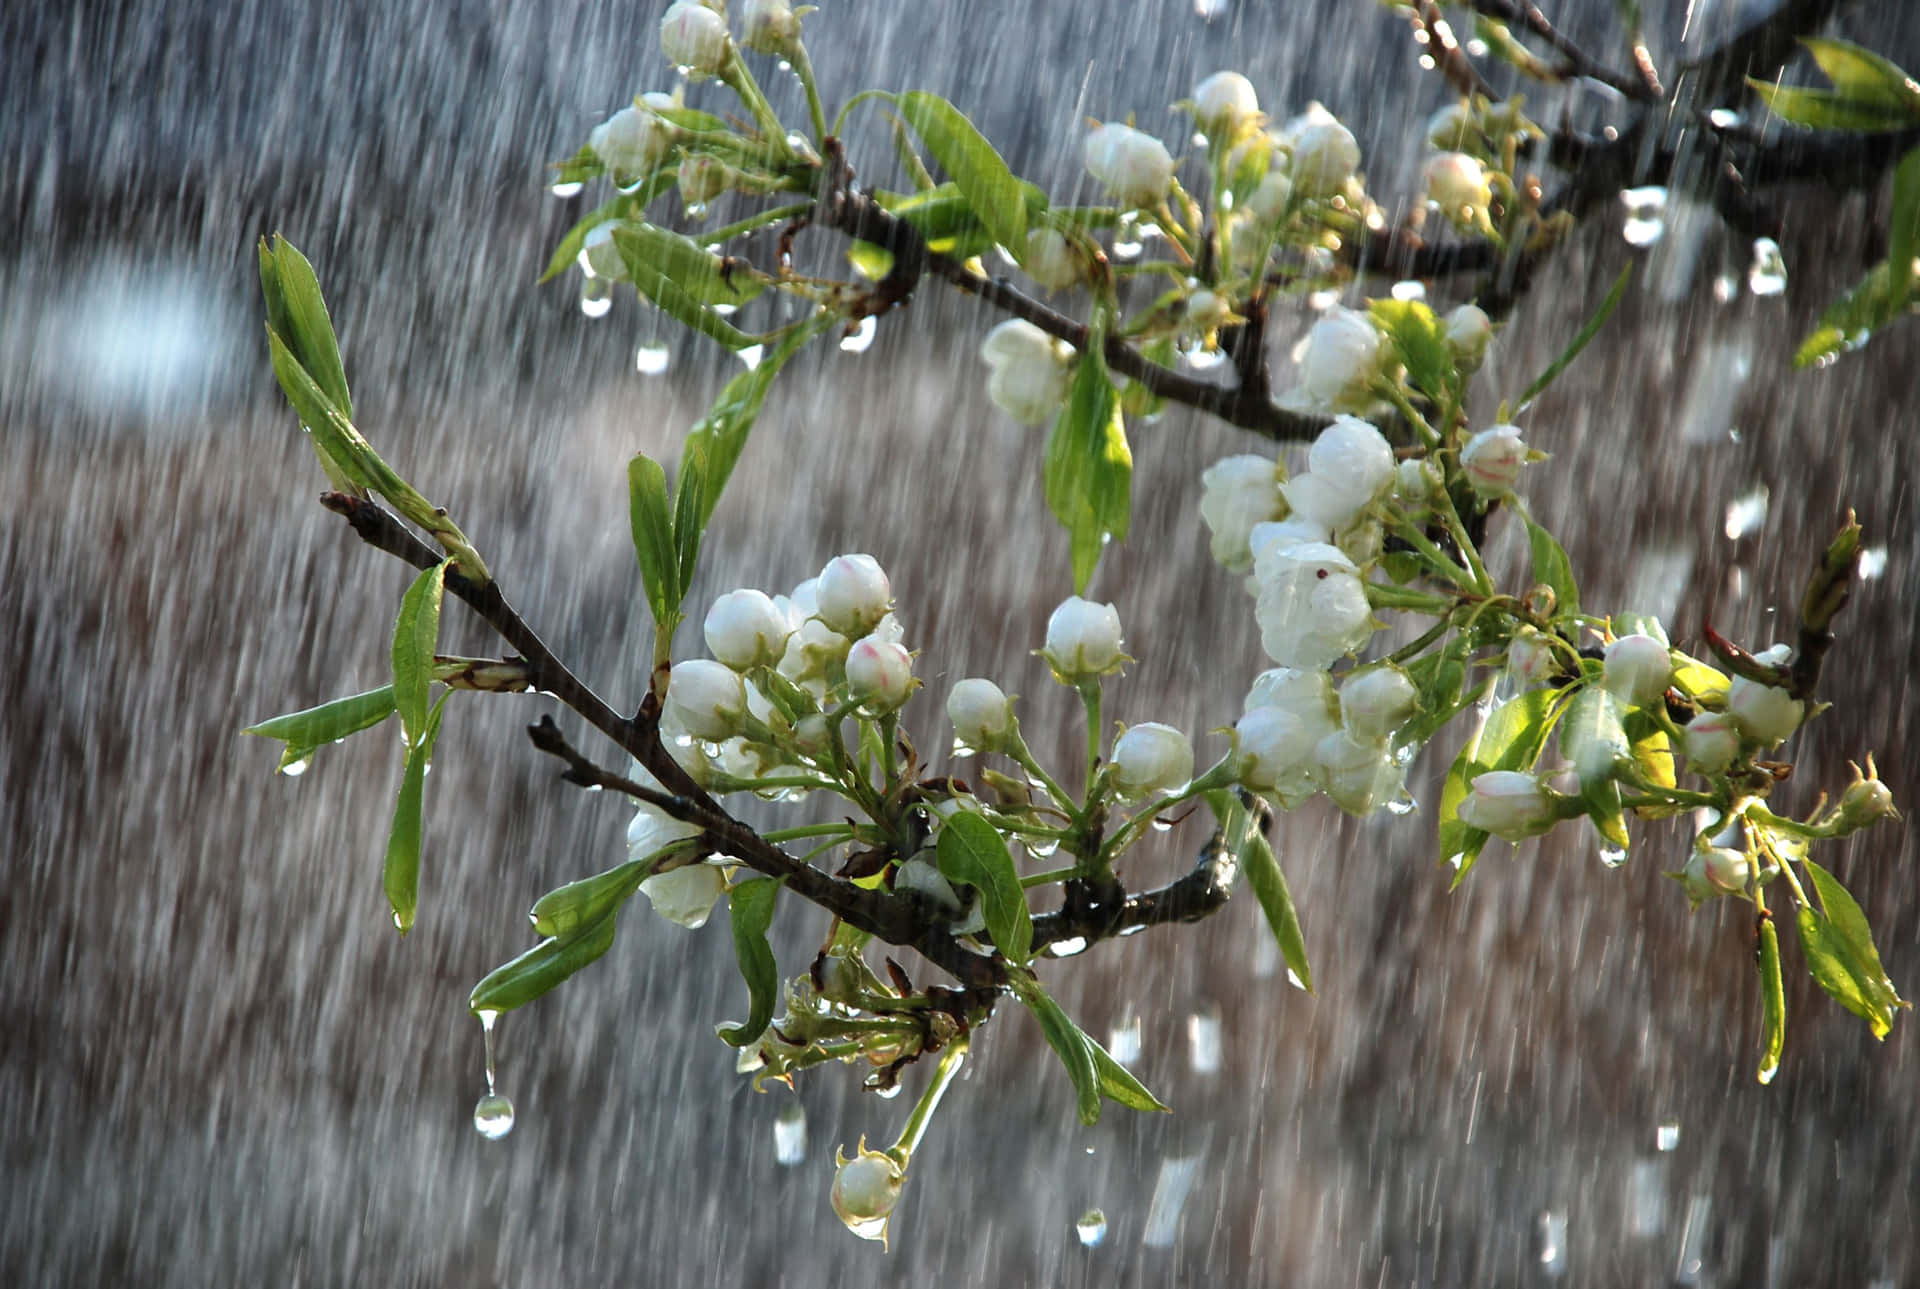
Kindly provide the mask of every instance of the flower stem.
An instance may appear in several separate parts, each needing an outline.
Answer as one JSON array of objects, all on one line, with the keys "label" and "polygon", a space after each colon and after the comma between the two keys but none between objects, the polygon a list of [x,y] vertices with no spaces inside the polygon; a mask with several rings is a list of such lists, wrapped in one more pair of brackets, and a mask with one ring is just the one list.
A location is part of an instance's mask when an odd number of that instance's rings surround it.
[{"label": "flower stem", "polygon": [[951,1042],[943,1051],[932,1081],[917,1103],[890,1154],[897,1154],[904,1161],[917,1147],[948,1087],[961,1070],[967,1051],[967,1040],[963,1038]]}]

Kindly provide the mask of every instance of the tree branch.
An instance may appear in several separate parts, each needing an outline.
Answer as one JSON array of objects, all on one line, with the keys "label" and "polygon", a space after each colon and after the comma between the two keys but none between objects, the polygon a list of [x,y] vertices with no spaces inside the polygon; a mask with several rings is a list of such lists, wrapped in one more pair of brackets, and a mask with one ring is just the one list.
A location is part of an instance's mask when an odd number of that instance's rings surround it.
[{"label": "tree branch", "polygon": [[1562,56],[1563,62],[1557,71],[1562,78],[1579,77],[1607,85],[1626,97],[1643,102],[1659,102],[1663,96],[1648,60],[1633,77],[1616,72],[1600,63],[1554,27],[1541,10],[1527,0],[1469,0],[1471,9],[1506,23],[1521,25]]}]

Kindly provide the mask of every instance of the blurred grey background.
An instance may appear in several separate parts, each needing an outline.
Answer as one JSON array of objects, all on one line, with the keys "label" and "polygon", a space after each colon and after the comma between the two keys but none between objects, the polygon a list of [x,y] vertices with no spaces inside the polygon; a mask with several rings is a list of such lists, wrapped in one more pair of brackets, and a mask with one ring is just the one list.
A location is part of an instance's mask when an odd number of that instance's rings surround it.
[{"label": "blurred grey background", "polygon": [[[0,907],[0,1278],[11,1284],[833,1284],[872,1280],[1048,1285],[1899,1285],[1920,1282],[1918,1048],[1909,1016],[1879,1045],[1789,962],[1790,1044],[1773,1087],[1752,1080],[1759,1028],[1748,919],[1724,904],[1693,915],[1660,870],[1680,863],[1684,828],[1648,827],[1626,869],[1607,872],[1584,840],[1493,851],[1451,896],[1425,818],[1348,821],[1317,801],[1277,829],[1319,979],[1317,999],[1288,987],[1248,895],[1209,923],[1097,948],[1046,977],[1096,1036],[1139,1032],[1138,1071],[1177,1113],[1076,1125],[1069,1086],[1026,1019],[1009,1011],[987,1030],[916,1161],[888,1254],[845,1235],[826,1204],[834,1145],[893,1136],[911,1103],[864,1096],[839,1068],[756,1097],[710,1030],[745,1007],[723,921],[688,935],[633,907],[611,954],[559,993],[501,1023],[501,1079],[520,1120],[497,1144],[470,1127],[483,1057],[466,990],[529,940],[523,912],[543,890],[618,861],[626,811],[561,785],[519,733],[543,699],[468,699],[453,708],[430,785],[422,919],[404,942],[386,924],[377,871],[401,756],[384,734],[350,742],[288,780],[245,723],[379,683],[404,571],[311,504],[323,485],[265,362],[252,243],[279,229],[313,257],[335,312],[362,425],[393,462],[463,521],[528,619],[617,705],[639,695],[648,633],[624,517],[624,462],[638,448],[667,457],[736,361],[700,341],[673,339],[666,373],[638,372],[635,352],[667,333],[629,296],[598,321],[580,313],[577,278],[533,285],[553,241],[583,206],[547,194],[544,171],[637,90],[672,88],[655,29],[663,3],[10,3],[0,23],[0,829],[13,853]],[[1705,622],[1757,646],[1786,631],[1808,562],[1848,505],[1867,524],[1874,572],[1847,613],[1823,691],[1838,709],[1802,736],[1785,802],[1803,810],[1869,749],[1904,804],[1916,801],[1913,329],[1812,374],[1785,365],[1824,303],[1884,251],[1886,194],[1805,187],[1782,206],[1785,292],[1750,290],[1751,245],[1677,202],[1651,250],[1631,250],[1609,208],[1538,278],[1481,380],[1488,404],[1519,389],[1566,342],[1629,257],[1647,265],[1605,336],[1528,418],[1533,510],[1567,534],[1589,605],[1654,609],[1691,645]],[[858,355],[818,345],[783,377],[716,522],[696,603],[737,584],[784,590],[842,550],[870,550],[890,569],[928,693],[909,722],[926,749],[946,742],[937,702],[953,678],[987,671],[1024,696],[1030,725],[1070,708],[1029,653],[1067,585],[1065,548],[1039,497],[1039,439],[990,407],[971,350],[993,318],[932,283]],[[1172,102],[1220,67],[1246,72],[1276,118],[1318,99],[1354,124],[1379,198],[1405,202],[1421,160],[1409,125],[1449,100],[1397,17],[1363,0],[828,3],[806,26],[829,106],[870,85],[946,94],[1058,197],[1077,189],[1083,119],[1126,117],[1177,142]],[[1206,560],[1197,475],[1215,457],[1256,446],[1178,409],[1136,426],[1136,531],[1098,574],[1141,662],[1109,699],[1111,718],[1219,727],[1264,662],[1238,581]],[[1920,903],[1904,824],[1827,855],[1873,917],[1892,979],[1920,991]],[[1655,58],[1714,43],[1771,5],[1648,4]],[[1839,28],[1916,64],[1913,11],[1888,2],[1845,9]],[[799,971],[825,927],[794,906],[777,933],[783,968]],[[796,1100],[808,1122],[804,1163],[776,1162],[775,1116]],[[1197,820],[1159,840],[1141,875],[1175,872],[1200,839]],[[1531,105],[1604,121],[1621,109],[1577,87]],[[876,183],[894,174],[883,137],[855,132],[853,163]],[[1605,32],[1612,5],[1544,5],[1574,31]],[[452,648],[496,651],[469,619],[448,614]],[[1421,761],[1414,790],[1431,802],[1445,748]],[[799,96],[764,60],[755,66],[789,112]],[[1308,323],[1305,310],[1276,322],[1281,354]],[[1089,1246],[1074,1224],[1096,1206],[1107,1227]]]}]

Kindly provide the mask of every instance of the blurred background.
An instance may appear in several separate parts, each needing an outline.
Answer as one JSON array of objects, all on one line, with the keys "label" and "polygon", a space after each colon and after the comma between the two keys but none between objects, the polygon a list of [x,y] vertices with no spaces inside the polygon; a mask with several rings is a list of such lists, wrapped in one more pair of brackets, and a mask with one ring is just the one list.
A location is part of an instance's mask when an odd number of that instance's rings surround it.
[{"label": "blurred background", "polygon": [[[1920,1051],[1908,1016],[1883,1044],[1817,992],[1788,949],[1788,1055],[1771,1088],[1754,1083],[1760,1012],[1745,906],[1688,907],[1662,871],[1684,859],[1685,822],[1645,829],[1627,866],[1607,871],[1584,837],[1491,851],[1451,895],[1426,816],[1352,821],[1316,800],[1275,829],[1316,967],[1317,998],[1290,987],[1248,894],[1210,922],[1094,949],[1045,973],[1071,1015],[1120,1050],[1176,1113],[1075,1122],[1070,1086],[1028,1020],[1008,1010],[986,1032],[917,1157],[887,1253],[847,1236],[827,1206],[834,1146],[895,1135],[925,1072],[887,1103],[838,1067],[756,1096],[710,1031],[746,1006],[723,924],[685,934],[634,905],[609,956],[555,995],[501,1022],[499,1076],[519,1123],[498,1143],[472,1129],[484,1058],[465,996],[481,973],[530,944],[524,911],[542,891],[620,860],[626,809],[562,785],[519,732],[549,701],[469,698],[453,706],[430,783],[421,921],[403,942],[388,925],[378,873],[401,750],[382,734],[329,750],[295,780],[242,725],[382,682],[391,617],[409,575],[312,503],[324,484],[265,361],[253,243],[281,230],[314,260],[335,313],[361,425],[392,462],[462,521],[527,619],[617,707],[642,693],[649,627],[624,520],[624,463],[636,449],[668,458],[737,360],[670,332],[629,295],[589,319],[576,275],[534,286],[553,241],[586,206],[549,195],[545,170],[636,91],[672,88],[652,2],[170,0],[142,6],[79,0],[0,12],[0,831],[13,851],[0,922],[0,1277],[12,1284],[837,1284],[872,1278],[957,1284],[1894,1285],[1920,1283]],[[1788,635],[1802,578],[1848,506],[1859,511],[1872,553],[1822,687],[1837,709],[1800,736],[1783,802],[1802,812],[1869,750],[1903,804],[1920,802],[1913,748],[1916,558],[1912,326],[1816,373],[1787,367],[1822,306],[1884,253],[1886,194],[1806,185],[1780,207],[1785,278],[1701,208],[1669,202],[1651,239],[1609,206],[1537,277],[1479,381],[1489,411],[1562,348],[1628,260],[1644,265],[1615,321],[1529,417],[1531,507],[1566,537],[1589,605],[1657,611],[1689,648],[1706,622],[1755,647]],[[990,407],[972,348],[995,319],[932,282],[859,353],[818,344],[783,375],[710,534],[696,605],[737,584],[783,591],[844,549],[871,551],[890,571],[928,695],[908,713],[923,749],[946,744],[938,700],[957,677],[989,673],[1068,737],[1072,704],[1032,656],[1069,564],[1039,495],[1040,438]],[[1079,187],[1083,120],[1126,118],[1177,142],[1187,128],[1166,106],[1221,67],[1246,72],[1276,119],[1319,99],[1355,127],[1373,193],[1393,210],[1414,192],[1421,120],[1450,99],[1397,17],[1363,0],[1097,0],[1068,4],[829,2],[806,26],[829,109],[863,87],[947,95],[1058,199]],[[1110,693],[1110,718],[1226,725],[1262,661],[1248,599],[1206,556],[1198,474],[1247,440],[1176,408],[1136,426],[1135,532],[1097,575],[1141,663]],[[1920,911],[1910,830],[1883,827],[1825,856],[1867,909],[1895,984],[1920,992]],[[1714,46],[1776,4],[1648,3],[1655,60]],[[1838,29],[1916,65],[1916,13],[1886,2],[1843,7]],[[1616,63],[1609,3],[1543,5]],[[801,970],[825,925],[793,904],[776,931],[783,969]],[[1198,819],[1156,841],[1141,878],[1178,871],[1203,839]],[[1604,122],[1624,109],[1576,85],[1528,106]],[[884,135],[854,134],[853,165],[873,183],[895,179]],[[469,617],[449,611],[446,648],[497,653]],[[1417,765],[1414,792],[1431,804],[1448,748]],[[800,97],[764,59],[755,67],[787,111]],[[1276,317],[1280,361],[1311,317]]]}]

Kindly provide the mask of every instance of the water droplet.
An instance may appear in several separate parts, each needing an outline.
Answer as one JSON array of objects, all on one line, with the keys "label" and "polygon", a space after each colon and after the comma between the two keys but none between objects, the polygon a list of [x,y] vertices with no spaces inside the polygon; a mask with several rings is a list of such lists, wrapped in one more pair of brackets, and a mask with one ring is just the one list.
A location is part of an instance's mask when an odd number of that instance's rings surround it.
[{"label": "water droplet", "polygon": [[1664,215],[1667,203],[1667,190],[1662,187],[1643,187],[1625,190],[1621,194],[1621,200],[1627,215],[1622,235],[1630,245],[1645,248],[1660,240],[1665,231]]},{"label": "water droplet", "polygon": [[670,347],[664,344],[650,342],[641,344],[636,350],[635,361],[636,369],[642,375],[658,375],[668,370],[672,355]]},{"label": "water droplet", "polygon": [[1765,484],[1757,484],[1728,505],[1724,526],[1725,535],[1731,540],[1736,540],[1759,528],[1767,517],[1771,492]]},{"label": "water droplet", "polygon": [[1536,1219],[1536,1250],[1537,1258],[1547,1276],[1557,1278],[1565,1274],[1567,1267],[1566,1245],[1567,1219],[1564,1211],[1548,1210],[1540,1213]]},{"label": "water droplet", "polygon": [[1414,280],[1395,282],[1391,289],[1392,298],[1399,301],[1423,301],[1427,293],[1424,283]]},{"label": "water droplet", "polygon": [[[1059,843],[1057,838],[1022,838],[1022,844],[1031,856],[1037,859],[1048,859],[1058,851]],[[1044,784],[1030,783],[1030,786],[1045,791]]]},{"label": "water droplet", "polygon": [[1128,1009],[1110,1030],[1108,1048],[1109,1054],[1120,1064],[1130,1066],[1139,1060],[1142,1050],[1142,1022],[1138,1014]]},{"label": "water droplet", "polygon": [[1075,1232],[1081,1244],[1085,1247],[1091,1248],[1100,1244],[1106,1235],[1107,1227],[1107,1219],[1102,1210],[1097,1207],[1091,1207],[1075,1222]]},{"label": "water droplet", "polygon": [[487,1140],[498,1140],[510,1133],[514,1125],[515,1113],[511,1101],[503,1095],[490,1091],[476,1103],[473,1115],[474,1128]]},{"label": "water droplet", "polygon": [[780,72],[789,72],[793,69],[791,63],[785,58],[779,58],[777,61],[777,67]]},{"label": "water droplet", "polygon": [[[1308,303],[1311,310],[1318,312],[1323,312],[1337,305],[1339,297],[1338,291],[1330,289],[1321,289],[1308,294]],[[1305,337],[1296,348],[1292,356],[1296,362],[1303,356],[1305,348]]]},{"label": "water droplet", "polygon": [[1149,826],[1154,832],[1163,833],[1170,831],[1174,825],[1173,821],[1163,816],[1156,815],[1150,822]]},{"label": "water droplet", "polygon": [[841,338],[838,346],[843,352],[856,353],[865,352],[871,345],[877,333],[877,319],[872,316],[866,316],[849,333]]},{"label": "water droplet", "polygon": [[1177,1232],[1179,1219],[1203,1158],[1196,1155],[1188,1157],[1168,1157],[1161,1162],[1142,1235],[1142,1245],[1154,1248],[1171,1247]]},{"label": "water droplet", "polygon": [[1725,130],[1731,130],[1740,127],[1744,122],[1744,117],[1739,111],[1723,108],[1718,108],[1709,112],[1709,121],[1716,129]]},{"label": "water droplet", "polygon": [[1736,299],[1739,293],[1738,279],[1732,273],[1725,273],[1716,277],[1712,288],[1714,299],[1719,303],[1726,304]]},{"label": "water droplet", "polygon": [[1218,368],[1227,360],[1226,354],[1218,349],[1195,348],[1183,354],[1187,366],[1196,371],[1206,371]]},{"label": "water droplet", "polygon": [[307,756],[281,766],[279,772],[288,778],[296,778],[305,773],[312,763],[312,758]]},{"label": "water droplet", "polygon": [[1659,1158],[1643,1158],[1634,1161],[1629,1174],[1627,1192],[1628,1232],[1638,1238],[1648,1238],[1660,1233],[1664,1226],[1665,1187],[1664,1181],[1665,1165]]},{"label": "water droplet", "polygon": [[1711,1195],[1695,1194],[1690,1196],[1674,1274],[1674,1283],[1691,1286],[1701,1282],[1704,1263],[1704,1249],[1712,1206]]},{"label": "water droplet", "polygon": [[1385,803],[1385,808],[1390,814],[1403,817],[1416,813],[1419,809],[1417,799],[1403,786],[1397,796]]},{"label": "water droplet", "polygon": [[1046,951],[1049,957],[1056,958],[1063,958],[1076,955],[1084,951],[1087,947],[1087,941],[1082,937],[1071,937],[1056,941],[1049,945]]},{"label": "water droplet", "polygon": [[596,319],[605,316],[612,307],[612,285],[601,278],[595,277],[584,280],[579,303],[580,311],[588,318]]},{"label": "water droplet", "polygon": [[1304,991],[1308,988],[1305,982],[1290,966],[1287,971],[1288,982],[1293,986]]},{"label": "water droplet", "polygon": [[1878,545],[1861,551],[1856,575],[1862,580],[1876,579],[1884,574],[1888,560],[1888,551],[1886,545]]},{"label": "water droplet", "polygon": [[798,1100],[791,1100],[776,1115],[773,1129],[776,1161],[781,1166],[797,1166],[805,1161],[807,1150],[807,1122],[804,1107]]},{"label": "water droplet", "polygon": [[736,355],[743,364],[749,371],[756,370],[764,354],[764,346],[756,344],[736,351]]},{"label": "water droplet", "polygon": [[734,304],[723,302],[717,302],[709,306],[716,315],[723,318],[729,318],[738,312],[739,306]]},{"label": "water droplet", "polygon": [[404,933],[407,929],[400,913],[396,910],[392,915],[392,919],[396,930]]},{"label": "water droplet", "polygon": [[688,204],[685,209],[685,213],[688,218],[694,220],[703,220],[707,214],[708,206],[703,202]]},{"label": "water droplet", "polygon": [[1112,247],[1112,255],[1115,260],[1128,261],[1136,258],[1143,252],[1143,244],[1136,221],[1130,216],[1123,216],[1115,231]]},{"label": "water droplet", "polygon": [[1658,1124],[1656,1130],[1656,1146],[1662,1152],[1670,1152],[1676,1149],[1680,1139],[1681,1128],[1677,1119],[1667,1119]]},{"label": "water droplet", "polygon": [[1626,848],[1602,842],[1597,849],[1598,856],[1603,865],[1611,869],[1620,867],[1626,862],[1628,855]]},{"label": "water droplet", "polygon": [[858,1238],[877,1241],[884,1238],[888,1217],[880,1217],[846,1222],[848,1230]]},{"label": "water droplet", "polygon": [[873,1088],[875,1095],[884,1100],[893,1100],[899,1096],[903,1086],[896,1082],[889,1086]]},{"label": "water droplet", "polygon": [[1780,246],[1772,238],[1757,238],[1753,247],[1753,260],[1748,273],[1748,285],[1753,294],[1760,297],[1768,297],[1782,294],[1787,284],[1787,272]]},{"label": "water droplet", "polygon": [[1192,1014],[1188,1019],[1189,1054],[1191,1068],[1198,1073],[1207,1074],[1216,1073],[1221,1068],[1223,1040],[1221,1019],[1217,1008],[1210,1008],[1206,1011]]},{"label": "water droplet", "polygon": [[576,181],[556,183],[550,186],[549,191],[553,197],[561,199],[569,199],[579,194],[583,189],[583,183]]}]

